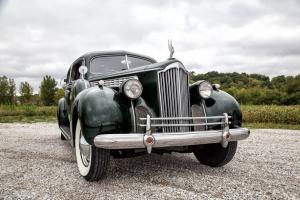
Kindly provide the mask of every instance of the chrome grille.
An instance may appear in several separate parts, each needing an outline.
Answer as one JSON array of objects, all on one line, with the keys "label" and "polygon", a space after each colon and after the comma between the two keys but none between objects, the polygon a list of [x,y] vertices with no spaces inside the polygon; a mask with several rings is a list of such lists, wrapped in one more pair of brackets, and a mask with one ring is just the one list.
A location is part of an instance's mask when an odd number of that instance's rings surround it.
[{"label": "chrome grille", "polygon": [[[107,87],[119,87],[123,84],[122,83],[130,79],[138,79],[138,77],[136,76],[130,76],[128,77],[123,77],[119,78],[109,79],[104,80],[104,84],[103,85]],[[93,83],[96,85],[98,85],[98,81]]]},{"label": "chrome grille", "polygon": [[[159,90],[160,103],[161,117],[190,117],[189,93],[188,78],[188,73],[182,64],[177,62],[172,64],[168,66],[165,70],[158,72]],[[167,127],[163,128],[163,132],[178,132],[189,131],[189,127]],[[165,124],[172,123],[183,123],[185,120],[170,120],[168,121],[164,121]]]}]

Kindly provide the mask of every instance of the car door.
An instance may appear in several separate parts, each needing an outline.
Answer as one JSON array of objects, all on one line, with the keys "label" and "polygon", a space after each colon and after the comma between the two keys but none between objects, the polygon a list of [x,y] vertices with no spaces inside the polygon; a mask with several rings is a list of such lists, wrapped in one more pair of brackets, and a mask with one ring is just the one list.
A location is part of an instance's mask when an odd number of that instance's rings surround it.
[{"label": "car door", "polygon": [[83,63],[83,59],[81,58],[77,60],[71,65],[71,66],[68,72],[67,79],[67,83],[65,89],[65,98],[67,106],[67,109],[69,121],[71,121],[71,110],[72,104],[75,98],[72,93],[74,85],[76,80],[80,78],[80,74],[78,70],[79,68]]}]

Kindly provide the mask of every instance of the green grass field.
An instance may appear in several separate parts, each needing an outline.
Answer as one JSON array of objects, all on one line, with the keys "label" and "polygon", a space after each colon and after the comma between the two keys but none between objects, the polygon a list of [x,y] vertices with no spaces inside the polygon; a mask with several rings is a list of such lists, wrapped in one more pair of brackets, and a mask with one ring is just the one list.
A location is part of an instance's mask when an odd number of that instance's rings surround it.
[{"label": "green grass field", "polygon": [[[295,129],[300,130],[300,105],[290,106],[277,106],[273,105],[269,106],[265,105],[242,105],[241,108],[243,113],[244,125],[245,127],[256,128],[274,128]],[[56,122],[56,106],[40,106],[28,105],[16,106],[0,105],[0,123],[19,122],[27,123],[40,122]]]},{"label": "green grass field", "polygon": [[241,107],[243,115],[244,125],[245,126],[247,126],[251,128],[278,128],[293,129],[300,130],[300,105],[285,106],[269,105],[242,105]]},{"label": "green grass field", "polygon": [[4,105],[0,105],[0,123],[21,122],[27,123],[36,122],[55,122],[56,120],[56,106],[42,106],[28,105],[16,106]]}]

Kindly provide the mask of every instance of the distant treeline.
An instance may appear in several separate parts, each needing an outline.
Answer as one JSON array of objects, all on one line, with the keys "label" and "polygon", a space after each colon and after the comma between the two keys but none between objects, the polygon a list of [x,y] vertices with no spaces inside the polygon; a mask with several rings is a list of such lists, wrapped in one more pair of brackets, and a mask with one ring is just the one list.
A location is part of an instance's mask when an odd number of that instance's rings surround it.
[{"label": "distant treeline", "polygon": [[46,105],[44,106],[56,105],[59,98],[61,98],[64,94],[64,90],[60,88],[57,88],[57,83],[54,78],[49,75],[46,75],[41,82],[38,94],[33,94],[33,88],[29,82],[25,81],[20,83],[18,92],[18,96],[15,82],[13,78],[9,78],[5,76],[0,76],[0,104],[11,105],[19,104],[26,105]]},{"label": "distant treeline", "polygon": [[[194,72],[190,73],[190,84],[199,80],[206,80],[212,83],[217,83],[221,85],[221,89],[234,96],[240,104],[261,105],[268,105],[272,104],[279,105],[293,105],[300,104],[300,74],[296,76],[276,76],[271,79],[267,76],[258,74],[235,73],[221,73],[214,71],[203,74],[197,74]],[[20,104],[51,105],[56,105],[58,100],[64,95],[64,90],[57,88],[57,83],[53,77],[46,75],[41,82],[40,89],[38,94],[33,94],[33,87],[27,82],[21,82],[18,91],[19,95],[17,95],[16,87],[14,79],[4,76],[0,76],[0,104]]]},{"label": "distant treeline", "polygon": [[217,83],[221,85],[221,89],[227,92],[232,95],[237,99],[240,104],[265,105],[275,104],[276,105],[291,105],[300,104],[300,74],[296,76],[283,76],[283,75],[274,77],[271,79],[267,76],[259,74],[233,73],[221,73],[214,71],[203,74],[197,74],[194,72],[190,73],[190,84],[199,80],[206,80],[212,83]]}]

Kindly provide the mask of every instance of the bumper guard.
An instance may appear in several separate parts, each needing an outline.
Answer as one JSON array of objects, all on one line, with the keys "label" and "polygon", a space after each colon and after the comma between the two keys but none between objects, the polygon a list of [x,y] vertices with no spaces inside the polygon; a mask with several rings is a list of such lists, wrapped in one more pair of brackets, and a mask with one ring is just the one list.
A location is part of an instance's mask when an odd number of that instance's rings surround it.
[{"label": "bumper guard", "polygon": [[[204,144],[217,143],[221,143],[224,148],[226,148],[229,141],[234,141],[246,139],[250,134],[250,130],[246,128],[241,128],[229,129],[229,117],[225,112],[223,116],[203,117],[187,117],[165,118],[150,118],[149,114],[146,118],[141,118],[139,119],[146,122],[146,124],[138,124],[142,127],[146,127],[146,133],[141,133],[107,134],[99,135],[94,138],[94,142],[95,146],[99,148],[110,149],[123,149],[144,148],[146,147],[149,154],[151,153],[153,147],[160,147],[183,146]],[[151,127],[175,127],[173,126],[181,127],[206,126],[208,125],[221,125],[223,129],[219,130],[193,131],[187,132],[176,132],[156,133],[152,133]],[[203,123],[199,124],[187,123],[191,120],[195,120],[196,119],[220,119],[220,122]],[[162,123],[166,121],[166,120],[179,121],[181,122],[186,121],[185,123]],[[153,121],[163,122],[159,124],[157,123],[150,123]]]}]

